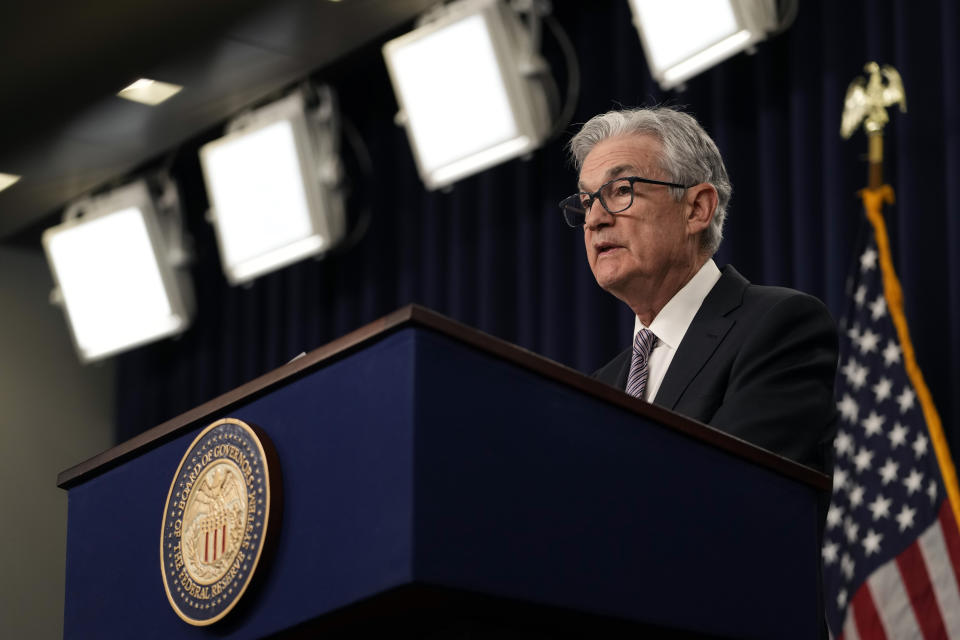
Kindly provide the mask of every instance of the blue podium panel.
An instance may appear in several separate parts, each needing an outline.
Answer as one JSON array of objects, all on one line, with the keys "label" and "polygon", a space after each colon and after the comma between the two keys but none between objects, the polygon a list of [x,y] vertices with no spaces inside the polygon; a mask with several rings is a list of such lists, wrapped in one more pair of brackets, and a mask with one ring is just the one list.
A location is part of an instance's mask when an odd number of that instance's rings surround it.
[{"label": "blue podium panel", "polygon": [[[430,585],[656,625],[733,636],[815,637],[817,633],[817,490],[578,389],[424,327],[413,325],[386,332],[345,357],[319,363],[231,406],[229,412],[202,416],[171,441],[138,451],[122,464],[73,484],[69,494],[65,627],[66,638],[256,638],[276,633],[405,585]],[[275,445],[283,478],[283,513],[275,556],[257,569],[257,584],[223,621],[201,629],[182,622],[167,602],[160,571],[160,529],[167,492],[182,455],[202,427],[227,415],[261,427]]]},{"label": "blue podium panel", "polygon": [[415,574],[423,581],[647,622],[733,637],[813,638],[818,636],[817,569],[819,559],[816,494],[809,487],[628,412],[475,351],[456,349],[449,338],[425,333],[417,341],[416,525]]},{"label": "blue podium panel", "polygon": [[221,416],[214,416],[190,432],[69,490],[65,625],[65,638],[258,638],[412,580],[412,558],[414,331],[394,334],[347,359],[331,364],[230,412],[231,416],[262,427],[276,447],[283,478],[283,512],[277,549],[271,566],[259,566],[260,589],[242,598],[243,607],[212,627],[194,628],[180,620],[167,601],[160,572],[160,528],[167,492],[181,457],[198,431]]}]

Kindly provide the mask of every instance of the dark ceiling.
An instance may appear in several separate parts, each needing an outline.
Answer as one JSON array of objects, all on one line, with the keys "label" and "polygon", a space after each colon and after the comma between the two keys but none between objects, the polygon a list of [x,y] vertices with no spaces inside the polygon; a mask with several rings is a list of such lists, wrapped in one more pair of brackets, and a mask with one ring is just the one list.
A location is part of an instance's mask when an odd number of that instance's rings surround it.
[{"label": "dark ceiling", "polygon": [[[55,1],[51,2],[18,2],[16,8],[5,7],[0,34],[0,172],[22,175],[22,180],[0,194],[0,241],[55,217],[67,202],[124,174],[236,114],[241,109],[372,42],[413,19],[438,0],[118,0]],[[185,90],[155,108],[120,99],[114,94],[140,76],[184,85]]]}]

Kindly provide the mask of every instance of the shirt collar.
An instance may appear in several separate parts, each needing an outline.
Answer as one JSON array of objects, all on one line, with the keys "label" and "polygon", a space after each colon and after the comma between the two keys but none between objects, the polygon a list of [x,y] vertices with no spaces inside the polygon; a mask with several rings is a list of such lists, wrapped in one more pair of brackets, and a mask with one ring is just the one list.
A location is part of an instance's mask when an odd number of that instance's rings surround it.
[{"label": "shirt collar", "polygon": [[672,297],[654,319],[649,327],[645,327],[638,318],[635,318],[634,337],[641,328],[647,328],[655,334],[660,342],[675,350],[679,345],[703,301],[710,291],[721,277],[721,273],[713,259],[709,259],[687,283]]}]

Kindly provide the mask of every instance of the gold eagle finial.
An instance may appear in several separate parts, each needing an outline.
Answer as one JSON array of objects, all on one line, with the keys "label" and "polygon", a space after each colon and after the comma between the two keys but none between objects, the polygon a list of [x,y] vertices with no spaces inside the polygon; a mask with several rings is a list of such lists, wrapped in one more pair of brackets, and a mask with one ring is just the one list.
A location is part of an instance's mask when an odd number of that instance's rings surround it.
[{"label": "gold eagle finial", "polygon": [[[886,64],[882,67],[875,62],[868,62],[863,69],[870,75],[866,81],[862,76],[852,81],[847,90],[841,124],[841,136],[847,140],[854,132],[862,121],[866,132],[870,134],[880,133],[889,120],[886,107],[898,104],[901,112],[906,113],[906,98],[900,75],[892,66]],[[888,83],[884,85],[881,73]]]}]

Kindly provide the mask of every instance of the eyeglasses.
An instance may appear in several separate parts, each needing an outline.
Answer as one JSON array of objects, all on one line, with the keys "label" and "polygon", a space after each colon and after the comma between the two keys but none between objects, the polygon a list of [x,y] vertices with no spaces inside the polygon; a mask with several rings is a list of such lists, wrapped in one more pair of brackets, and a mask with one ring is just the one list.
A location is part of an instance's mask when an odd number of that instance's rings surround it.
[{"label": "eyeglasses", "polygon": [[594,193],[579,192],[564,199],[559,204],[568,225],[572,227],[578,227],[584,225],[586,214],[598,199],[604,209],[611,214],[623,212],[633,204],[635,183],[641,183],[673,187],[684,189],[690,188],[680,184],[633,176],[616,178],[604,184]]}]

